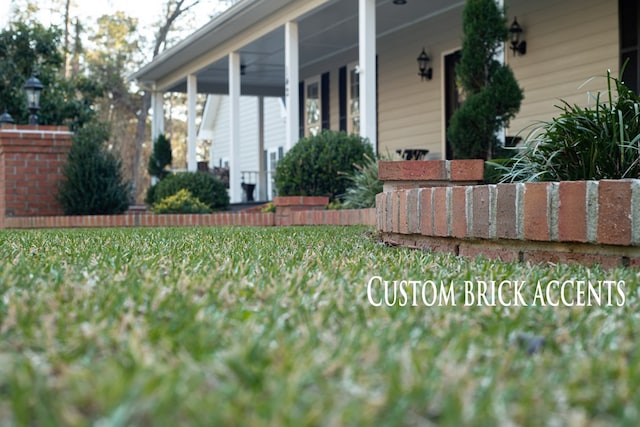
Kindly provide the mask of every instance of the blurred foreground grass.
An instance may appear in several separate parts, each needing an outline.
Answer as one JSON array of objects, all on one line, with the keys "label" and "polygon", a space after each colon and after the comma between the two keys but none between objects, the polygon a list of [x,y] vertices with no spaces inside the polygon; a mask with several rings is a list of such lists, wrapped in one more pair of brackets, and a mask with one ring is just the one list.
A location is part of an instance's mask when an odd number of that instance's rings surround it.
[{"label": "blurred foreground grass", "polygon": [[[510,264],[383,247],[366,235],[366,228],[309,227],[305,228],[211,228],[0,231],[0,425],[61,426],[316,426],[366,425],[377,426],[443,425],[498,426],[527,425],[636,425],[640,417],[639,270]],[[625,306],[558,307],[416,306],[373,307],[368,299],[367,284],[373,275],[388,280],[419,280],[461,284],[466,280],[524,280],[530,283],[576,279],[625,281]],[[539,337],[545,343],[531,352],[517,337]],[[381,300],[380,286],[373,293]]]}]

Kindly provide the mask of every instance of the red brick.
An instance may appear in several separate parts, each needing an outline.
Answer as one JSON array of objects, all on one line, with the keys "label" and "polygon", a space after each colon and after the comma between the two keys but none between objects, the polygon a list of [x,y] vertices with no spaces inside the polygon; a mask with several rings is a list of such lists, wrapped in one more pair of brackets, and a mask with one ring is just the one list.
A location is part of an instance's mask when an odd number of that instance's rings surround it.
[{"label": "red brick", "polygon": [[517,184],[501,184],[496,186],[497,191],[496,210],[496,237],[507,239],[518,239],[518,226],[517,191]]},{"label": "red brick", "polygon": [[333,210],[331,211],[327,211],[327,214],[331,214],[328,217],[329,221],[329,225],[339,225],[340,223],[340,211]]},{"label": "red brick", "polygon": [[490,195],[489,186],[474,186],[472,192],[472,237],[490,239]]},{"label": "red brick", "polygon": [[422,190],[420,197],[420,210],[421,208],[420,217],[420,234],[428,236],[434,236],[433,227],[433,217],[432,194],[433,188],[426,188]]},{"label": "red brick", "polygon": [[378,175],[380,180],[384,182],[389,181],[412,181],[447,180],[446,163],[442,160],[410,160],[406,161],[380,161],[378,165],[379,169]]},{"label": "red brick", "polygon": [[587,181],[565,181],[559,183],[558,192],[559,196],[558,217],[558,240],[568,242],[588,242],[587,229]]},{"label": "red brick", "polygon": [[395,232],[395,233],[399,232],[399,196],[398,192],[390,192],[391,208],[391,231]]},{"label": "red brick", "polygon": [[398,191],[398,210],[399,208],[398,215],[398,232],[402,234],[408,234],[407,197],[407,191],[403,190],[404,191]]},{"label": "red brick", "polygon": [[447,187],[436,187],[434,190],[434,202],[433,206],[434,224],[434,236],[449,236],[449,222],[448,220],[449,216],[447,198]]},{"label": "red brick", "polygon": [[376,195],[376,222],[377,228],[380,232],[384,229],[385,213],[385,206],[386,198],[385,193],[380,193]]},{"label": "red brick", "polygon": [[412,189],[407,192],[407,205],[408,227],[408,233],[413,234],[420,234],[420,209],[419,211],[420,191],[422,190],[416,189]]},{"label": "red brick", "polygon": [[528,240],[543,241],[550,241],[548,209],[548,191],[549,183],[526,183],[524,193],[524,238]]},{"label": "red brick", "polygon": [[467,230],[466,189],[467,187],[462,186],[452,187],[452,208],[451,212],[452,228],[452,237],[463,238],[467,237]]},{"label": "red brick", "polygon": [[480,256],[490,259],[498,259],[504,262],[515,262],[519,260],[519,252],[517,249],[492,245],[473,245],[462,243],[459,248],[459,255],[471,258],[476,258]]},{"label": "red brick", "polygon": [[632,240],[632,228],[631,215],[632,211],[631,202],[631,181],[625,180],[601,180],[598,185],[598,225],[597,240],[601,243],[616,245],[630,245]]},{"label": "red brick", "polygon": [[484,178],[484,160],[476,159],[470,160],[453,160],[449,161],[450,179],[453,182],[470,181],[482,182]]}]

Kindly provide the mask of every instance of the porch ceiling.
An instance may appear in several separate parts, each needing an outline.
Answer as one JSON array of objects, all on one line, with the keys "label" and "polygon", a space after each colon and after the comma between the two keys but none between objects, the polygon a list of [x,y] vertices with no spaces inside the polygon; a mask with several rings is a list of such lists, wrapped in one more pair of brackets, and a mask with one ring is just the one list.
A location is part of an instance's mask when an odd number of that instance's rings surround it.
[{"label": "porch ceiling", "polygon": [[[195,62],[206,52],[218,49],[227,41],[242,34],[250,34],[253,26],[263,19],[265,13],[273,12],[299,0],[243,0],[218,18],[219,24],[213,21],[176,46],[163,53],[154,61],[132,75],[134,79],[151,86]],[[299,58],[301,70],[339,54],[358,47],[358,0],[330,0],[321,6],[297,19],[299,31]],[[241,93],[248,95],[284,96],[284,26],[280,27],[241,47],[239,51],[244,72],[241,81]],[[390,0],[377,0],[377,37],[389,34],[462,5],[464,0],[408,0],[405,5],[396,5]],[[209,64],[196,71],[199,93],[224,94],[228,92],[228,56]],[[177,76],[174,81],[158,89],[171,92],[186,92],[186,76]]]}]

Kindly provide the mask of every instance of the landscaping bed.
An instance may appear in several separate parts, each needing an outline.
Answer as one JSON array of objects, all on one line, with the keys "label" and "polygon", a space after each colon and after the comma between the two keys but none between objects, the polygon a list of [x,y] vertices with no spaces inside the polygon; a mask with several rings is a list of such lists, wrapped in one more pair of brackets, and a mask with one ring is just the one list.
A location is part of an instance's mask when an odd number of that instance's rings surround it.
[{"label": "landscaping bed", "polygon": [[[639,417],[640,356],[636,339],[640,332],[637,269],[507,263],[379,245],[368,227],[248,227],[184,228],[77,229],[0,231],[0,393],[0,425],[146,425],[150,426],[233,425],[258,426],[364,425],[379,426],[424,425],[633,425]],[[524,281],[523,298],[530,303],[537,284],[609,281],[623,285],[624,301],[615,295],[612,304],[519,306],[465,304],[464,283]],[[384,304],[383,286],[375,277],[388,281],[401,280],[453,284],[463,299],[440,306]]]}]

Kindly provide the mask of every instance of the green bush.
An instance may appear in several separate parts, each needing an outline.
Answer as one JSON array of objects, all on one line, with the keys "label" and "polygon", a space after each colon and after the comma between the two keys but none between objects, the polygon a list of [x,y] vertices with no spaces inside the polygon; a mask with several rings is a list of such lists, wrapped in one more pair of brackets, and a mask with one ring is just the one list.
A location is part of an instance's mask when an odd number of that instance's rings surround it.
[{"label": "green bush", "polygon": [[183,189],[190,191],[192,195],[214,211],[226,210],[229,205],[229,197],[227,192],[220,180],[209,174],[202,172],[180,172],[182,173],[171,174],[167,176],[154,186],[147,191],[146,203],[151,206],[163,199],[173,195]]},{"label": "green bush", "polygon": [[373,150],[371,146],[366,140],[355,135],[348,135],[344,132],[324,131],[317,135],[301,139],[284,157],[278,164],[274,178],[278,195],[283,196],[327,196],[332,200],[344,194],[349,183],[348,176],[356,169],[355,164],[361,164],[365,159],[365,155],[373,157]]},{"label": "green bush", "polygon": [[607,77],[608,88],[603,101],[600,93],[595,96],[593,105],[585,108],[562,101],[559,116],[534,128],[523,143],[510,168],[504,168],[503,181],[547,181],[640,178],[640,97],[628,88],[618,79],[613,78],[608,72]]},{"label": "green bush", "polygon": [[104,143],[109,139],[109,132],[105,124],[92,123],[84,126],[76,132],[63,173],[64,177],[59,186],[57,197],[66,215],[94,215],[121,214],[129,208],[129,184],[123,180],[120,160],[107,150]]},{"label": "green bush", "polygon": [[162,179],[170,172],[164,168],[171,165],[172,159],[172,153],[170,140],[163,134],[160,134],[156,139],[153,146],[153,150],[148,163],[148,168],[147,168],[149,175]]},{"label": "green bush", "polygon": [[365,161],[360,165],[356,165],[356,171],[348,177],[350,183],[343,198],[345,207],[354,209],[375,207],[375,203],[376,195],[383,191],[383,184],[378,177],[378,163],[376,159],[366,155]]},{"label": "green bush", "polygon": [[192,195],[190,191],[185,189],[181,189],[176,193],[163,199],[152,206],[152,211],[157,214],[186,214],[190,213],[197,214],[204,214],[212,212],[211,208]]}]

